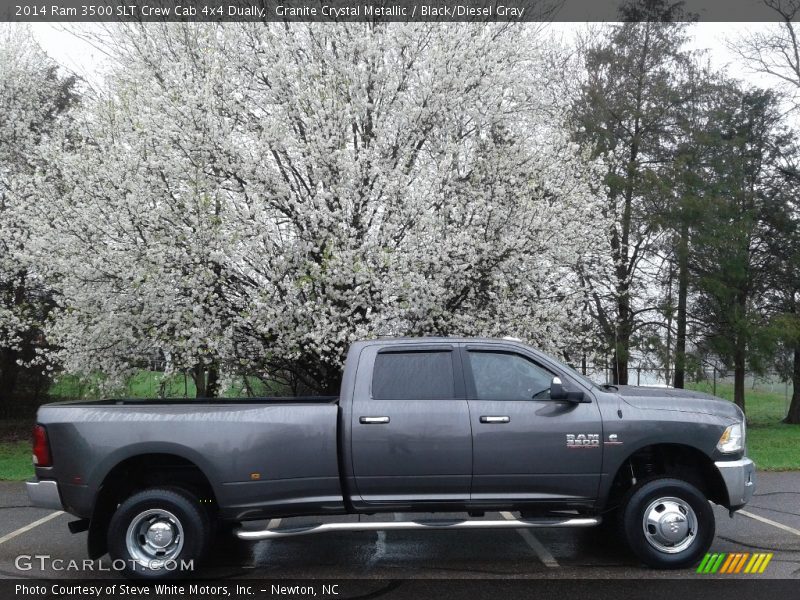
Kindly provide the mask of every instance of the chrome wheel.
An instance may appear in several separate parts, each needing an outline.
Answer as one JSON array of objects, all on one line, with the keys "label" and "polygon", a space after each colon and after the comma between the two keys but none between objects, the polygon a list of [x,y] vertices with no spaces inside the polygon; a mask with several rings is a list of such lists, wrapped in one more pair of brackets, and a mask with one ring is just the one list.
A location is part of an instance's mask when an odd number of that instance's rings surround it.
[{"label": "chrome wheel", "polygon": [[151,569],[161,569],[166,561],[173,560],[179,555],[184,543],[184,531],[179,519],[171,512],[161,509],[148,509],[135,516],[128,527],[126,535],[126,546],[129,554],[139,565]]},{"label": "chrome wheel", "polygon": [[697,537],[697,519],[695,513],[689,504],[680,498],[672,497],[665,497],[657,499],[649,504],[644,513],[642,524],[645,538],[650,545],[658,551],[670,554],[678,553],[689,547]]}]

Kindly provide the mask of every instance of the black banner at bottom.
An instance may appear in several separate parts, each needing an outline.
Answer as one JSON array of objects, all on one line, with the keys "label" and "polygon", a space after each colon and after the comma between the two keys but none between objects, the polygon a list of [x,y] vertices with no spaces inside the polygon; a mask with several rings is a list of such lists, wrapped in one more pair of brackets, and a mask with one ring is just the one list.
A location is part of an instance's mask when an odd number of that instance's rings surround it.
[{"label": "black banner at bottom", "polygon": [[705,600],[734,598],[779,600],[797,597],[798,580],[732,578],[683,580],[677,579],[609,580],[576,579],[566,580],[510,579],[462,579],[454,580],[432,579],[400,580],[356,579],[328,580],[233,580],[207,581],[201,580],[152,582],[116,580],[54,580],[12,579],[0,580],[0,598],[82,600],[93,598],[170,600],[224,598],[235,600],[271,600],[284,599],[299,600],[324,599],[343,600],[396,599],[431,600],[501,598],[505,600],[520,598],[535,600],[668,600]]}]

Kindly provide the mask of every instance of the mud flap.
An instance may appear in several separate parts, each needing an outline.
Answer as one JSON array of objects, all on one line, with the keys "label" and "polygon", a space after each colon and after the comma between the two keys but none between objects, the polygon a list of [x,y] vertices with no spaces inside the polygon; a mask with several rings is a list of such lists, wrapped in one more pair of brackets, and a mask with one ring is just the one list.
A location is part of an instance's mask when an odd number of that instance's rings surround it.
[{"label": "mud flap", "polygon": [[107,500],[98,502],[89,524],[87,542],[88,557],[92,560],[98,559],[108,552],[107,543],[107,532],[111,517],[116,509],[116,504]]}]

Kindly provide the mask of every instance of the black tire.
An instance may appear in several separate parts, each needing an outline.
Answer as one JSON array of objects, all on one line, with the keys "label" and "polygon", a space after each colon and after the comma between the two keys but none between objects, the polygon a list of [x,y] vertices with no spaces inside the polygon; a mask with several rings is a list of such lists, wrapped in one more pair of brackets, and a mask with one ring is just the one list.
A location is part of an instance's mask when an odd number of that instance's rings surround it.
[{"label": "black tire", "polygon": [[195,570],[209,549],[214,528],[208,515],[194,495],[181,488],[149,488],[131,496],[118,506],[110,521],[107,536],[109,553],[112,560],[112,568],[119,570],[126,576],[132,578],[162,579],[172,577],[185,577],[192,573],[180,567],[190,561]]},{"label": "black tire", "polygon": [[706,497],[694,485],[679,479],[662,477],[646,481],[631,490],[623,503],[621,518],[622,534],[629,548],[642,562],[651,567],[665,569],[679,569],[695,564],[708,550],[715,536],[715,520],[713,511]]}]

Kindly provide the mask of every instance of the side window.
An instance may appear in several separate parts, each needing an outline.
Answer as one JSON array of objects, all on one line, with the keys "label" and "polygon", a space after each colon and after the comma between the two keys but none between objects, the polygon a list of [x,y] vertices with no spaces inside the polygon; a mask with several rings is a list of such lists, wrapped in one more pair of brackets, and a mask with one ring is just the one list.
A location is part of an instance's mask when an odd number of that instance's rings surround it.
[{"label": "side window", "polygon": [[439,351],[423,352],[395,352],[379,353],[375,360],[372,384],[372,398],[377,399],[398,400],[449,399],[454,397],[454,375],[451,351]]},{"label": "side window", "polygon": [[520,400],[545,399],[549,398],[549,392],[553,374],[522,356],[513,353],[469,351],[469,358],[478,400]]}]

